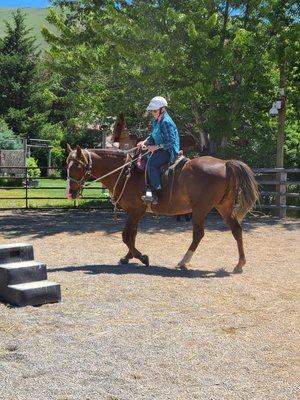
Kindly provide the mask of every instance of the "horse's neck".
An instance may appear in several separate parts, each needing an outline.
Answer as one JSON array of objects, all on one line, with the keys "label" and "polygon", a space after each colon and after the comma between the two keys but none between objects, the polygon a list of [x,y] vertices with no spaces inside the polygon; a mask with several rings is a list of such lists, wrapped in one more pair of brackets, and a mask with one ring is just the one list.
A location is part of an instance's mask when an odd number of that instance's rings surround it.
[{"label": "horse's neck", "polygon": [[[125,162],[125,158],[124,154],[120,154],[115,151],[115,155],[113,151],[99,151],[92,152],[92,172],[93,176],[97,179],[109,173],[123,165]],[[111,191],[112,191],[116,182],[121,171],[120,170],[100,180],[103,185],[107,187]]]}]

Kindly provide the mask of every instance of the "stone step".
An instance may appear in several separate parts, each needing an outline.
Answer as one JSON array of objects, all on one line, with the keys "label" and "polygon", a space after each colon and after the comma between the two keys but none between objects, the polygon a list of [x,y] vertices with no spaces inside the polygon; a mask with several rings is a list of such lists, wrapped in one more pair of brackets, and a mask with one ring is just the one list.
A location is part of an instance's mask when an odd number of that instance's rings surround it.
[{"label": "stone step", "polygon": [[34,305],[41,305],[43,304],[57,302],[61,300],[61,296],[60,285],[54,282],[52,282],[45,280],[40,281],[6,286],[0,290],[0,295],[3,300],[17,306]]},{"label": "stone step", "polygon": [[17,262],[4,264],[0,265],[0,288],[5,286],[18,284],[39,281],[46,280],[47,276],[46,265],[40,262],[34,261],[23,261],[21,262]]},{"label": "stone step", "polygon": [[33,246],[29,244],[21,243],[16,243],[12,244],[8,244],[0,245],[0,264],[4,264],[8,263],[24,261],[32,260],[34,259]]}]

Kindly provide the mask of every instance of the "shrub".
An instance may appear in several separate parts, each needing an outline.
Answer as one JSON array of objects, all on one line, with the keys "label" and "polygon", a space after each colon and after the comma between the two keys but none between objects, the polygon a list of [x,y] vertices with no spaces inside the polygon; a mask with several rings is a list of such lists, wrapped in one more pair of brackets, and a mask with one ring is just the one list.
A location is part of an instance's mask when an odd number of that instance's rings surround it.
[{"label": "shrub", "polygon": [[54,169],[50,169],[48,172],[48,178],[61,178],[61,171],[59,170]]},{"label": "shrub", "polygon": [[41,173],[41,171],[38,167],[36,160],[32,157],[29,157],[26,161],[26,165],[28,168],[28,174],[29,178],[36,178],[40,177]]},{"label": "shrub", "polygon": [[3,187],[22,187],[22,178],[18,178],[14,179],[10,178],[0,178],[0,186]]}]

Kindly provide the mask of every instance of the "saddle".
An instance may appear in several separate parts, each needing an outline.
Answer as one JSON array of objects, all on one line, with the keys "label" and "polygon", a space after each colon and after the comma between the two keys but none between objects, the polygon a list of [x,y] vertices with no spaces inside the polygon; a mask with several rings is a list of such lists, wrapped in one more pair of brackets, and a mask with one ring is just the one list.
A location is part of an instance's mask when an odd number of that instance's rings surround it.
[{"label": "saddle", "polygon": [[[173,190],[176,172],[180,173],[181,170],[186,163],[190,159],[184,156],[182,149],[173,163],[168,163],[164,164],[161,168],[162,180],[161,178],[163,190],[168,188],[169,196],[169,201],[171,204],[172,200]],[[136,162],[132,163],[130,171],[133,172],[137,170],[141,172],[145,173],[147,162],[146,157],[142,157],[143,151],[139,151],[138,153],[133,156],[133,160],[136,160]],[[151,210],[151,203],[146,205],[149,212]]]},{"label": "saddle", "polygon": [[[173,175],[177,167],[181,169],[186,162],[189,161],[189,158],[185,157],[182,150],[180,150],[177,157],[173,163],[168,163],[164,164],[161,168],[162,173],[167,177]],[[133,156],[132,160],[136,162],[132,163],[131,169],[132,173],[136,169],[140,171],[145,172],[147,163],[147,158],[142,156],[146,151],[141,150],[143,151],[137,151]]]},{"label": "saddle", "polygon": [[162,166],[162,170],[164,174],[167,178],[169,177],[173,177],[176,169],[177,169],[181,170],[185,163],[190,160],[190,159],[184,156],[183,151],[184,150],[180,150],[177,157],[173,163],[166,164]]}]

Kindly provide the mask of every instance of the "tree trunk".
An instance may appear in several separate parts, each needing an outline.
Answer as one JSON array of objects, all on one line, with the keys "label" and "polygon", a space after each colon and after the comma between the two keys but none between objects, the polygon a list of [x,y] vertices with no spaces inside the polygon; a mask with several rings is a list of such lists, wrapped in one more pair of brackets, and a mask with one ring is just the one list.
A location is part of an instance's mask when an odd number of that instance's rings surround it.
[{"label": "tree trunk", "polygon": [[243,26],[246,30],[248,24],[250,12],[250,0],[247,0],[246,3],[245,10],[244,21]]},{"label": "tree trunk", "polygon": [[229,16],[229,1],[226,1],[225,5],[224,16],[223,25],[221,33],[220,42],[221,47],[223,47],[225,42],[226,36],[227,25]]},{"label": "tree trunk", "polygon": [[284,152],[285,130],[285,97],[286,75],[286,63],[285,48],[282,54],[282,59],[279,60],[279,64],[280,75],[279,86],[281,93],[280,92],[281,107],[278,111],[278,126],[277,147],[277,153],[276,168],[283,168],[284,164]]},{"label": "tree trunk", "polygon": [[191,108],[196,122],[196,131],[199,137],[201,145],[201,150],[203,150],[205,148],[209,148],[209,140],[208,136],[203,127],[203,125],[197,104],[195,100],[192,100],[191,104]]}]

